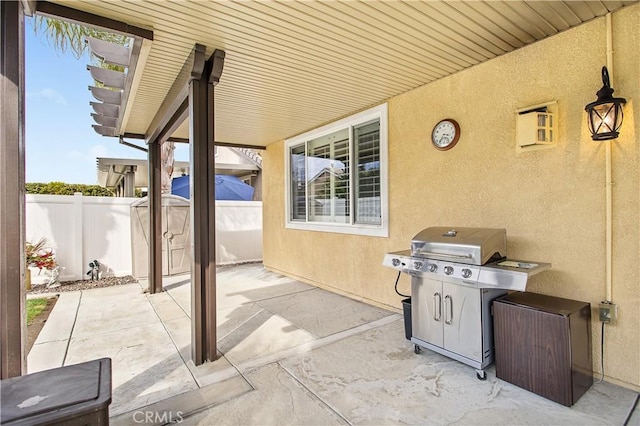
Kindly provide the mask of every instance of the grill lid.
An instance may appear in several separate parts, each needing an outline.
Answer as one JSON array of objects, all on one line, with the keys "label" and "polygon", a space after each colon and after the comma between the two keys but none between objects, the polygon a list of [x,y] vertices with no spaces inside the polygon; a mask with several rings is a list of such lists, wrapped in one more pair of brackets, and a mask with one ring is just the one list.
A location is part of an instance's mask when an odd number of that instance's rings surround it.
[{"label": "grill lid", "polygon": [[464,228],[430,227],[420,231],[411,241],[411,255],[420,257],[478,265],[483,265],[491,260],[506,258],[506,230],[493,228]]}]

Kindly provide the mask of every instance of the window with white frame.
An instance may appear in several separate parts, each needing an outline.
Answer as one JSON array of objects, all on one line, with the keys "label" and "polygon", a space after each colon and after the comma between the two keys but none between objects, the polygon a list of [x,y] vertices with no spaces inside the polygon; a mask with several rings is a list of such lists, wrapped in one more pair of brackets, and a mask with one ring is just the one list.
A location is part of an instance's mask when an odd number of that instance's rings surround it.
[{"label": "window with white frame", "polygon": [[286,203],[287,217],[286,226],[290,228],[378,236],[388,236],[387,204],[387,104],[379,106],[288,140],[286,142],[285,162],[287,171],[286,178]]}]

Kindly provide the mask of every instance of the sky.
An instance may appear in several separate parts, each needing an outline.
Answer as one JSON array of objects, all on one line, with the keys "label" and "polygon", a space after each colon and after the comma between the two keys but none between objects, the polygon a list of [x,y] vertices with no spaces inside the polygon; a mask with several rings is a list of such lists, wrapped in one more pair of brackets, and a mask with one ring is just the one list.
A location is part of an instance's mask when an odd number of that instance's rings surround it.
[{"label": "sky", "polygon": [[[52,46],[41,31],[36,35],[33,28],[33,18],[27,18],[25,28],[25,57],[26,127],[25,131],[26,143],[26,182],[46,182],[59,181],[67,183],[97,184],[97,157],[146,159],[146,153],[119,143],[118,138],[99,136],[91,126],[95,123],[90,114],[94,111],[88,102],[95,100],[88,89],[94,83],[86,66],[91,63],[88,54],[77,60],[71,52],[61,53]],[[184,144],[176,144],[175,161],[188,161],[188,146]],[[131,141],[143,147],[144,141]]]}]

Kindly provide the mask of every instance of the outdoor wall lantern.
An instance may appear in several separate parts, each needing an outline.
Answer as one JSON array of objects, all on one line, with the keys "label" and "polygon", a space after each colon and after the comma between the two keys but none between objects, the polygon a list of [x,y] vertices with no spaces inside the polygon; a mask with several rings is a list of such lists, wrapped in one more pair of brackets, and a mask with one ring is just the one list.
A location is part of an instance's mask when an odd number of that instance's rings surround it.
[{"label": "outdoor wall lantern", "polygon": [[626,99],[612,97],[614,90],[610,86],[609,74],[605,65],[602,69],[602,76],[603,86],[597,93],[597,101],[587,104],[585,108],[588,115],[588,125],[594,141],[601,141],[614,139],[619,136],[619,130],[623,121],[623,114],[622,105],[626,104]]}]

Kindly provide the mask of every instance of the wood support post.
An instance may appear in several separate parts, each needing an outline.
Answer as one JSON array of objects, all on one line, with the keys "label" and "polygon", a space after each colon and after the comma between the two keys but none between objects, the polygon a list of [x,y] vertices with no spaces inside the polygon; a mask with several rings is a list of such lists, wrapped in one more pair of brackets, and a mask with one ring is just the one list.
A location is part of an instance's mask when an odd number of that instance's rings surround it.
[{"label": "wood support post", "polygon": [[149,293],[153,294],[163,292],[162,275],[162,228],[161,185],[161,143],[155,142],[148,145],[148,170],[149,175],[148,180],[149,184],[148,188],[149,228],[149,235],[148,239],[149,243],[149,274],[148,278],[149,282]]},{"label": "wood support post", "polygon": [[190,140],[190,184],[192,189],[191,208],[191,219],[193,244],[192,271],[192,359],[196,365],[218,358],[217,351],[216,315],[215,194],[214,111],[214,87],[219,81],[223,67],[225,53],[217,49],[206,63],[201,77],[190,82],[189,91]]},{"label": "wood support post", "polygon": [[25,281],[26,273],[25,250],[25,224],[24,220],[25,200],[25,192],[24,87],[24,19],[22,2],[4,1],[0,3],[0,70],[1,74],[0,89],[0,378],[5,379],[21,375],[26,372],[25,338],[26,334],[25,303]]}]

